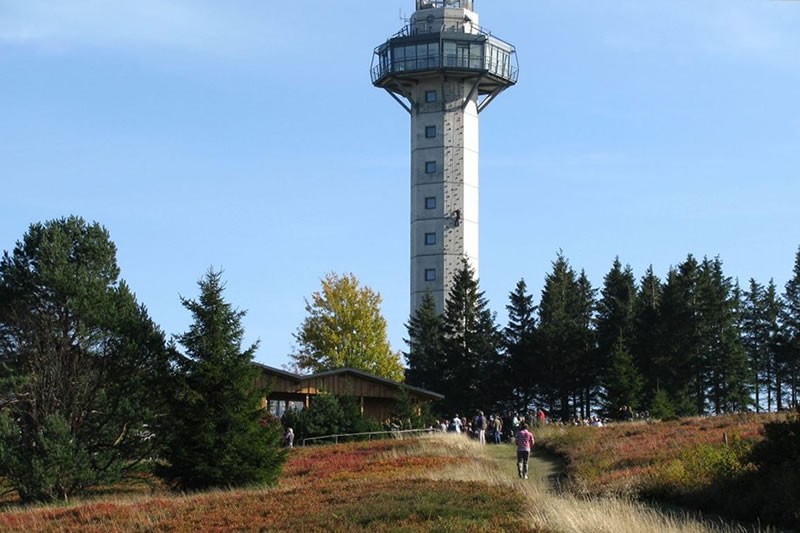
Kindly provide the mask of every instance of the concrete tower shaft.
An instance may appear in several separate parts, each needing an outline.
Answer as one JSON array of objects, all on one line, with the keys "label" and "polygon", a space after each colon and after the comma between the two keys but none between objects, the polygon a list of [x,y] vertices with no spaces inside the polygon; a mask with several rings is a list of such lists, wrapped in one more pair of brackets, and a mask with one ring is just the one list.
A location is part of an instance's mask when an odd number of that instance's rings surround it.
[{"label": "concrete tower shaft", "polygon": [[481,28],[471,0],[417,0],[417,9],[406,27],[375,50],[372,68],[373,85],[385,89],[411,116],[411,311],[416,309],[427,291],[433,293],[440,313],[456,272],[465,257],[477,273],[478,267],[479,113],[501,92],[516,82],[517,76],[515,48]]}]

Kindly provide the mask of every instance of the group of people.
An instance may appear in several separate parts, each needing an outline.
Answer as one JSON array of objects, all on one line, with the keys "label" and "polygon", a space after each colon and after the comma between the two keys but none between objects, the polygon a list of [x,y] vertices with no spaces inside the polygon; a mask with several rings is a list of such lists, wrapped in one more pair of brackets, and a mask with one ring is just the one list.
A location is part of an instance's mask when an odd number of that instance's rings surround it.
[{"label": "group of people", "polygon": [[523,423],[529,427],[545,425],[549,421],[544,411],[540,409],[523,414],[516,412],[510,412],[505,415],[494,413],[486,416],[483,411],[477,411],[474,417],[470,420],[456,413],[452,419],[444,419],[437,422],[437,427],[440,431],[462,434],[475,439],[484,444],[488,441],[497,444],[504,442],[513,442]]},{"label": "group of people", "polygon": [[499,444],[504,440],[516,443],[518,474],[520,478],[528,479],[528,466],[531,450],[535,442],[534,436],[529,430],[529,420],[531,425],[543,425],[548,421],[543,409],[536,411],[530,411],[527,416],[516,413],[509,413],[504,417],[497,413],[486,416],[483,411],[478,411],[471,421],[457,414],[450,420],[441,420],[437,422],[438,429],[444,432],[463,434],[476,439],[482,444],[486,444],[487,433],[492,443]]},{"label": "group of people", "polygon": [[600,427],[604,427],[604,423],[602,419],[595,415],[586,418],[582,418],[576,415],[570,422],[570,425],[575,426],[585,426]]}]

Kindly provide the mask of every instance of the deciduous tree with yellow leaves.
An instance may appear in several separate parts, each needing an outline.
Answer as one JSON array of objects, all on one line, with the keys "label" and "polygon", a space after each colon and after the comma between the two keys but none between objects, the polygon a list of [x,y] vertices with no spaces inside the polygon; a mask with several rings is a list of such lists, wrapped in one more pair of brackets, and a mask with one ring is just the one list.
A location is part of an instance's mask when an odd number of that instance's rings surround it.
[{"label": "deciduous tree with yellow leaves", "polygon": [[393,351],[387,338],[387,324],[380,311],[381,296],[369,287],[361,286],[354,274],[340,275],[330,272],[322,281],[322,289],[311,294],[311,299],[306,301],[307,316],[294,335],[297,345],[291,355],[296,370],[317,372],[339,368],[354,368],[396,381],[403,381],[404,370],[400,361],[400,353]]}]

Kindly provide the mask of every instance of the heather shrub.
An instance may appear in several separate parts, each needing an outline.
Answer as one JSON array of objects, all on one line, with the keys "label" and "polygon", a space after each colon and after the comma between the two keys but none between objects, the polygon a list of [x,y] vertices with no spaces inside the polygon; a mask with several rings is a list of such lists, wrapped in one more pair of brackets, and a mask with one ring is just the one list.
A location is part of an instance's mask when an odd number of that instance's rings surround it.
[{"label": "heather shrub", "polygon": [[749,481],[751,496],[757,506],[759,517],[765,521],[785,523],[796,527],[800,525],[800,412],[790,416],[787,420],[765,424],[764,429],[765,438],[753,448],[751,458],[758,470]]}]

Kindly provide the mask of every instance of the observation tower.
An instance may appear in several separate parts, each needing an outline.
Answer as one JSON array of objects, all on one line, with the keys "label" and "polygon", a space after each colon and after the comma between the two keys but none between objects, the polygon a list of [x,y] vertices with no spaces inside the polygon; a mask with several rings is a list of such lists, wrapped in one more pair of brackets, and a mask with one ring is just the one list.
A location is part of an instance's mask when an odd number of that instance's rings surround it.
[{"label": "observation tower", "polygon": [[517,82],[518,70],[515,48],[480,26],[473,0],[416,0],[416,10],[405,27],[375,49],[371,69],[372,85],[385,90],[411,115],[411,311],[417,310],[427,289],[433,294],[440,313],[462,259],[466,257],[477,274],[479,253],[479,114],[503,91]]}]

